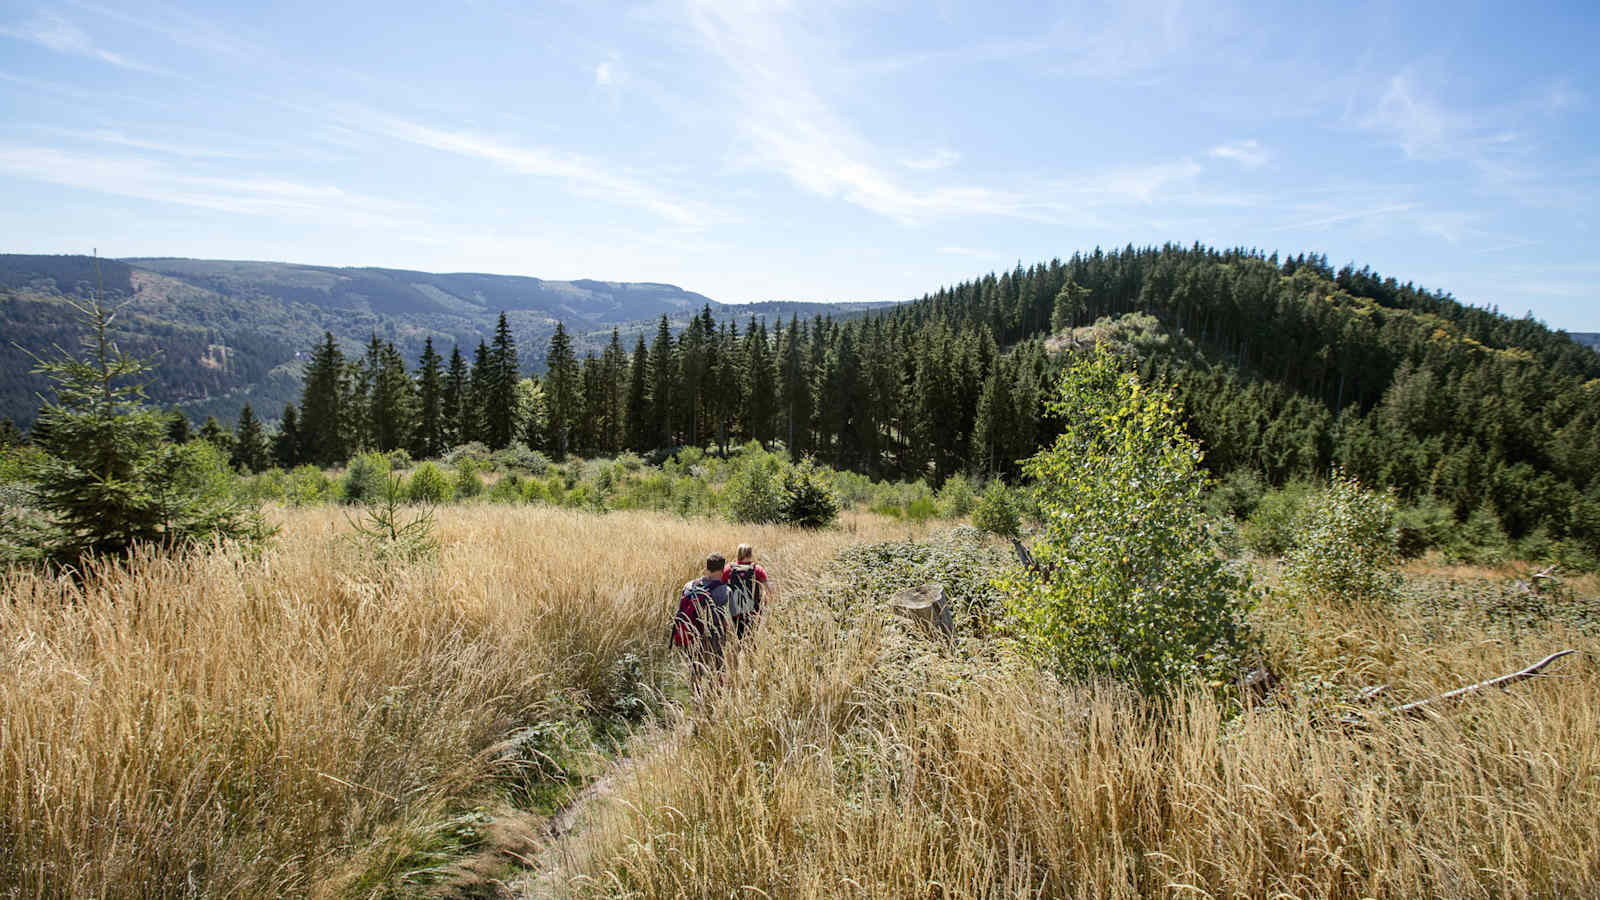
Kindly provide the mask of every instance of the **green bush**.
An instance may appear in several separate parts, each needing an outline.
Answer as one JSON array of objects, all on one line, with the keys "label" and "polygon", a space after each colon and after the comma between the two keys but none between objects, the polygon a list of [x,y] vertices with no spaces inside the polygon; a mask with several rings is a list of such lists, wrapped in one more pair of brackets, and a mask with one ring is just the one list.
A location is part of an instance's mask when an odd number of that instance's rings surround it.
[{"label": "green bush", "polygon": [[957,519],[966,517],[972,513],[977,501],[977,496],[970,480],[964,475],[958,473],[947,479],[938,495],[938,514],[943,517]]},{"label": "green bush", "polygon": [[497,481],[488,488],[487,498],[490,502],[501,503],[520,503],[523,495],[521,481],[515,474],[508,474]]},{"label": "green bush", "polygon": [[468,455],[462,455],[456,463],[455,494],[458,499],[469,500],[477,497],[482,494],[484,487],[480,472],[480,465],[475,457]]},{"label": "green bush", "polygon": [[1400,509],[1396,515],[1397,551],[1401,558],[1411,559],[1422,556],[1430,549],[1443,546],[1457,527],[1453,511],[1449,505],[1430,496],[1420,499],[1417,503]]},{"label": "green bush", "polygon": [[452,498],[453,489],[449,479],[439,467],[430,461],[422,463],[412,473],[408,489],[408,497],[413,503],[440,504],[448,502]]},{"label": "green bush", "polygon": [[780,461],[775,456],[765,456],[743,460],[731,477],[723,495],[728,514],[734,521],[759,524],[777,522],[783,517],[785,498]]},{"label": "green bush", "polygon": [[340,483],[340,498],[346,504],[371,503],[381,498],[390,472],[388,461],[384,455],[376,453],[365,453],[351,460]]},{"label": "green bush", "polygon": [[804,528],[821,528],[829,525],[838,517],[839,503],[826,481],[809,458],[789,470],[784,477],[784,501],[782,509],[782,521]]},{"label": "green bush", "polygon": [[1504,562],[1509,554],[1509,540],[1491,503],[1486,500],[1473,510],[1466,521],[1456,528],[1446,541],[1444,548],[1447,556],[1453,561],[1488,565],[1497,565]]},{"label": "green bush", "polygon": [[1245,546],[1259,554],[1279,556],[1287,552],[1294,541],[1297,524],[1306,505],[1315,490],[1309,483],[1296,481],[1288,483],[1281,488],[1270,491],[1263,496],[1241,530],[1241,539]]},{"label": "green bush", "polygon": [[1012,491],[1000,481],[996,480],[991,482],[975,506],[972,516],[973,525],[980,530],[1003,537],[1019,539],[1021,532],[1021,521],[1017,503]]},{"label": "green bush", "polygon": [[1312,497],[1302,517],[1293,542],[1284,559],[1284,581],[1293,596],[1332,599],[1348,603],[1387,603],[1397,597],[1398,579],[1392,567],[1399,560],[1395,501],[1391,492],[1377,493],[1365,490],[1357,480],[1336,472],[1325,489]]},{"label": "green bush", "polygon": [[299,465],[289,473],[284,496],[285,503],[295,506],[306,506],[327,502],[334,490],[334,483],[321,468],[310,464]]},{"label": "green bush", "polygon": [[551,464],[547,456],[539,451],[530,449],[523,443],[513,443],[508,447],[493,454],[492,459],[493,465],[503,470],[531,475],[543,475]]},{"label": "green bush", "polygon": [[1135,375],[1120,373],[1117,360],[1103,346],[1065,371],[1049,409],[1066,427],[1054,444],[1023,463],[1043,516],[1043,531],[1031,549],[1047,575],[1020,569],[999,582],[1023,645],[1065,678],[1114,678],[1149,694],[1166,694],[1186,682],[1219,686],[1233,683],[1258,647],[1245,618],[1255,598],[1246,579],[1234,573],[1220,557],[1206,526],[1200,502],[1206,481],[1197,444],[1183,432],[1170,392],[1142,386]]},{"label": "green bush", "polygon": [[924,495],[915,498],[905,506],[905,517],[912,522],[923,523],[934,517],[938,513],[938,508],[933,497]]},{"label": "green bush", "polygon": [[413,460],[409,452],[404,449],[396,449],[388,452],[385,456],[391,472],[403,470],[408,468],[412,465]]},{"label": "green bush", "polygon": [[1226,516],[1242,521],[1249,519],[1266,494],[1267,486],[1254,472],[1242,468],[1231,472],[1211,486],[1206,498],[1209,511],[1216,517]]}]

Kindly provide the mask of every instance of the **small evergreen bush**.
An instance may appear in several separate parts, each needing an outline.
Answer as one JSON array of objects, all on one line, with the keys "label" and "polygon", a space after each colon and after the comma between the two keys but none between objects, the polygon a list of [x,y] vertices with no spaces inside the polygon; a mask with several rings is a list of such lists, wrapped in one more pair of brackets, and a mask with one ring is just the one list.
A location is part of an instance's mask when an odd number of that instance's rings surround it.
[{"label": "small evergreen bush", "polygon": [[1304,482],[1295,481],[1268,492],[1262,497],[1241,530],[1241,539],[1245,546],[1261,555],[1281,556],[1289,550],[1295,539],[1296,529],[1303,511],[1314,492],[1314,487]]},{"label": "small evergreen bush", "polygon": [[474,456],[464,455],[459,457],[456,464],[455,493],[456,497],[463,500],[474,499],[482,494],[484,487],[480,472],[479,463]]},{"label": "small evergreen bush", "polygon": [[382,496],[390,471],[388,460],[384,455],[376,453],[364,453],[351,460],[340,483],[340,497],[345,504],[371,503]]},{"label": "small evergreen bush", "polygon": [[972,517],[974,527],[989,533],[1008,538],[1019,538],[1021,533],[1021,522],[1017,503],[1012,491],[1000,481],[996,480],[991,482],[975,506]]},{"label": "small evergreen bush", "polygon": [[782,509],[782,521],[805,528],[821,528],[832,524],[839,514],[839,501],[810,458],[789,470],[784,477],[784,501]]},{"label": "small evergreen bush", "polygon": [[948,478],[940,490],[938,497],[938,514],[944,518],[961,519],[971,514],[977,502],[977,496],[969,479],[964,475],[958,473]]},{"label": "small evergreen bush", "polygon": [[778,522],[784,515],[785,496],[780,465],[775,457],[763,456],[743,460],[730,479],[723,495],[728,514],[734,521],[757,524]]},{"label": "small evergreen bush", "polygon": [[453,489],[449,479],[437,465],[430,461],[421,464],[412,473],[408,489],[408,497],[412,502],[436,505],[448,502],[452,498]]}]

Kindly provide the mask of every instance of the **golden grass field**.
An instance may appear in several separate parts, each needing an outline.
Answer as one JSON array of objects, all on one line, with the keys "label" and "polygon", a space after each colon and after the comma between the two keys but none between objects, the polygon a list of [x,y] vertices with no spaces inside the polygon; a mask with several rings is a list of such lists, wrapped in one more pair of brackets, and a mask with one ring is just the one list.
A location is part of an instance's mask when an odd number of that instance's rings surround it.
[{"label": "golden grass field", "polygon": [[[471,505],[439,510],[437,555],[417,563],[376,562],[345,539],[351,528],[336,509],[275,510],[284,531],[258,559],[222,551],[177,560],[145,559],[95,572],[80,584],[21,571],[0,576],[0,897],[387,896],[446,891],[395,880],[419,834],[477,804],[496,816],[487,751],[515,728],[603,703],[615,662],[628,652],[669,668],[666,629],[677,591],[707,551],[752,541],[781,589],[761,636],[721,688],[668,705],[667,720],[559,850],[557,870],[476,886],[485,892],[621,897],[1594,897],[1600,888],[1600,639],[1551,623],[1509,631],[1409,603],[1393,609],[1265,605],[1260,613],[1283,700],[1239,714],[1208,696],[1190,696],[1166,714],[1112,687],[1057,684],[993,644],[942,648],[904,629],[827,562],[847,544],[905,538],[915,527],[862,514],[819,534],[650,514]],[[1367,728],[1340,728],[1341,701],[1363,686],[1389,682],[1392,702],[1418,698],[1510,671],[1567,646],[1583,650],[1559,672],[1421,719],[1375,718]]]}]

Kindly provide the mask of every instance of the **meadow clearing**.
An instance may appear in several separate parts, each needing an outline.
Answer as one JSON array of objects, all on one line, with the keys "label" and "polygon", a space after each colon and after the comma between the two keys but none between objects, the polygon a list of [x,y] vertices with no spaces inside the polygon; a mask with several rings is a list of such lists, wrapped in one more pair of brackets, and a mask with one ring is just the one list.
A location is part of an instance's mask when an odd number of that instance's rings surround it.
[{"label": "meadow clearing", "polygon": [[[378,557],[348,539],[351,525],[336,508],[271,509],[283,532],[257,556],[230,550],[108,564],[78,583],[19,568],[0,576],[0,894],[22,897],[258,896],[959,897],[1548,897],[1593,895],[1600,886],[1600,642],[1581,596],[1529,604],[1487,582],[1414,572],[1399,602],[1382,608],[1266,600],[1255,613],[1282,688],[1247,710],[1210,694],[1186,694],[1167,707],[1108,685],[1063,684],[1035,669],[979,624],[987,569],[1005,557],[974,535],[939,538],[929,565],[873,568],[838,553],[942,530],[852,511],[833,530],[809,531],[658,514],[478,504],[437,510],[437,551],[412,560]],[[677,591],[709,549],[726,551],[754,542],[782,589],[761,634],[721,688],[691,700],[665,638]],[[957,643],[933,642],[885,613],[886,592],[938,569],[964,601]],[[1384,707],[1499,675],[1565,647],[1583,650],[1552,675],[1418,719],[1381,715]],[[622,749],[635,756],[552,855],[537,825]],[[553,723],[548,772],[510,773],[499,749],[521,728]],[[1390,684],[1377,702],[1356,704],[1360,688]]]}]

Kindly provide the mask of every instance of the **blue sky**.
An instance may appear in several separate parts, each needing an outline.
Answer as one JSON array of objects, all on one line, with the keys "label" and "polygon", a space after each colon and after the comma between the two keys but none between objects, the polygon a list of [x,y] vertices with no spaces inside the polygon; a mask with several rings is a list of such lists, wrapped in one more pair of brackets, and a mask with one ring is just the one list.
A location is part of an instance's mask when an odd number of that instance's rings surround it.
[{"label": "blue sky", "polygon": [[985,272],[1101,246],[1174,242],[1325,252],[1335,266],[1351,262],[1574,331],[1600,331],[1600,202],[1600,13],[1584,4],[1265,4],[746,3],[718,0],[568,2],[129,4],[0,2],[0,250],[186,256],[671,282],[718,299],[903,299]]}]

